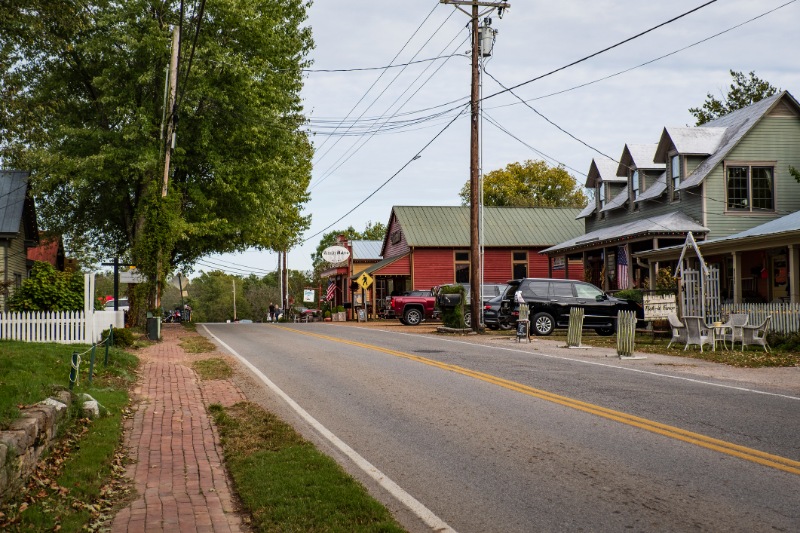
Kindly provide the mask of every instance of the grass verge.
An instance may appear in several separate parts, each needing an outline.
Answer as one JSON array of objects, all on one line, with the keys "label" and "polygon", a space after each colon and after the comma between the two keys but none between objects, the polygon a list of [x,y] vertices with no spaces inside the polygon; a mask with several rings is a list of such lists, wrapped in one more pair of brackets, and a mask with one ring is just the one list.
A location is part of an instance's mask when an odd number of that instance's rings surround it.
[{"label": "grass verge", "polygon": [[[0,531],[52,531],[75,532],[95,529],[112,515],[117,503],[127,497],[128,489],[121,476],[124,460],[119,448],[123,430],[123,418],[128,414],[129,388],[135,380],[134,371],[139,362],[135,356],[115,348],[110,348],[108,366],[103,366],[104,350],[97,349],[92,385],[88,379],[90,353],[82,355],[79,381],[72,391],[77,394],[88,393],[105,407],[108,414],[95,420],[80,418],[79,406],[74,402],[50,450],[43,456],[28,483],[0,508]],[[6,427],[19,413],[18,407],[42,401],[59,389],[68,389],[72,351],[84,352],[88,346],[76,346],[0,341],[0,415],[0,427]]]},{"label": "grass verge", "polygon": [[226,462],[240,500],[251,517],[252,525],[256,530],[266,532],[399,532],[404,531],[394,520],[386,508],[372,498],[361,485],[343,471],[336,462],[318,451],[281,420],[252,403],[243,402],[228,408],[212,404],[210,411],[219,429]]},{"label": "grass verge", "polygon": [[197,373],[201,380],[225,379],[230,378],[233,374],[231,367],[221,358],[213,358],[209,359],[199,360],[192,363],[192,367]]},{"label": "grass verge", "polygon": [[195,335],[184,336],[180,342],[180,346],[188,353],[206,353],[216,351],[216,345],[211,342],[206,338],[198,334]]}]

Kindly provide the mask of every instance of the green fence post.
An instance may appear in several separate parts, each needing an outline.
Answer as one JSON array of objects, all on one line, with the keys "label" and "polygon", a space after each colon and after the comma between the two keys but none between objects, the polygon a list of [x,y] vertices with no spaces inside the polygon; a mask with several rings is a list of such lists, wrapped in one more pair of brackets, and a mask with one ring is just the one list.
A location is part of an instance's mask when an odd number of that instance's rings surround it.
[{"label": "green fence post", "polygon": [[95,362],[96,348],[96,344],[94,344],[91,349],[90,363],[89,372],[89,378],[88,376],[89,383],[91,386],[93,379],[93,371]]},{"label": "green fence post", "polygon": [[110,345],[113,341],[113,324],[111,324],[109,330],[109,335],[106,339],[105,343],[105,347],[104,366],[107,366],[108,362],[109,348]]},{"label": "green fence post", "polygon": [[70,380],[69,389],[72,390],[77,379],[78,365],[78,361],[79,357],[77,351],[73,351],[71,361]]}]

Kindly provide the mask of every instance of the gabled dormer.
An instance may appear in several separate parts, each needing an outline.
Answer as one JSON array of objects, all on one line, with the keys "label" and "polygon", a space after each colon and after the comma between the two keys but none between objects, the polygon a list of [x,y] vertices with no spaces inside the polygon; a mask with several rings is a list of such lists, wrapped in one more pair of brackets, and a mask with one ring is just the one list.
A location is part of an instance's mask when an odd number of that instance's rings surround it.
[{"label": "gabled dormer", "polygon": [[654,161],[657,144],[626,144],[622,153],[617,170],[617,176],[624,177],[628,183],[628,196],[626,200],[631,212],[638,208],[640,198],[649,188],[653,186],[665,169],[665,165]]},{"label": "gabled dormer", "polygon": [[611,159],[601,156],[593,159],[590,166],[585,187],[593,191],[594,202],[590,202],[588,206],[579,214],[578,218],[586,218],[596,213],[595,219],[601,219],[606,211],[609,204],[627,184],[626,180],[617,176],[616,173],[617,163]]},{"label": "gabled dormer", "polygon": [[680,127],[666,127],[663,131],[654,156],[654,160],[666,166],[665,187],[669,201],[675,202],[680,200],[680,188],[684,179],[707,158],[717,150],[725,135],[726,128],[714,127],[696,127],[692,128]]}]

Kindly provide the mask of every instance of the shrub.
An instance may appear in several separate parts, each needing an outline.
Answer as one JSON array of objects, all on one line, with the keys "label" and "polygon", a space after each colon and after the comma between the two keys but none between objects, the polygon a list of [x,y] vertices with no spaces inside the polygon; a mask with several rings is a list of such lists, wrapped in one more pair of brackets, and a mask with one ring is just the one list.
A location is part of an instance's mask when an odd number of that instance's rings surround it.
[{"label": "shrub", "polygon": [[633,301],[641,304],[643,301],[643,292],[638,289],[625,289],[615,293],[614,296],[618,298]]},{"label": "shrub", "polygon": [[444,326],[458,329],[465,328],[464,317],[464,306],[466,303],[466,290],[464,285],[444,285],[439,287],[437,294],[461,294],[461,304],[453,307],[445,307],[439,306],[438,297],[437,298],[436,306],[442,311],[442,321]]},{"label": "shrub", "polygon": [[331,311],[329,310],[325,310],[324,313],[324,318],[331,318]]},{"label": "shrub", "polygon": [[22,282],[21,286],[15,290],[9,301],[9,308],[14,311],[77,311],[83,309],[83,275],[78,272],[59,272],[49,263],[37,261],[33,265],[30,276]]},{"label": "shrub", "polygon": [[[131,329],[125,328],[114,328],[114,340],[113,345],[117,347],[123,348],[128,347],[133,345],[135,341],[133,333]],[[109,329],[102,331],[102,337],[103,339],[107,338],[109,334]]]},{"label": "shrub", "polygon": [[345,310],[344,306],[342,305],[340,305],[336,307],[336,312],[344,312]]}]

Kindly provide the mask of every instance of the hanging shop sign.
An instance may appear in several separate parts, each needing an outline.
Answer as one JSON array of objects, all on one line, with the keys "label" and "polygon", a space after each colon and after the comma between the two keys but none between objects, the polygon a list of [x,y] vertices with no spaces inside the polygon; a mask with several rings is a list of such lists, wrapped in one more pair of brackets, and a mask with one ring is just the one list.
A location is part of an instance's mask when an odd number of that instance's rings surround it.
[{"label": "hanging shop sign", "polygon": [[331,246],[323,250],[322,257],[325,261],[333,265],[346,262],[350,257],[350,251],[343,246],[335,245],[336,246]]}]

